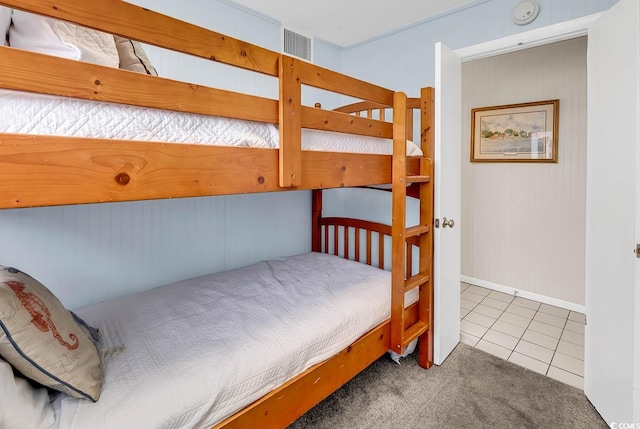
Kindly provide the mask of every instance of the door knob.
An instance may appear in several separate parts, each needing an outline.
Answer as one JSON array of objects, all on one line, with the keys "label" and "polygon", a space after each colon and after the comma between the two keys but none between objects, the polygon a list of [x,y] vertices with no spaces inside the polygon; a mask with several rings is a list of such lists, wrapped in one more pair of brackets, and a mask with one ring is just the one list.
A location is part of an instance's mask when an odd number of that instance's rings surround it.
[{"label": "door knob", "polygon": [[442,222],[443,229],[444,228],[448,227],[446,226],[453,228],[455,224],[454,220],[453,219],[449,220],[448,221],[446,217],[443,217]]}]

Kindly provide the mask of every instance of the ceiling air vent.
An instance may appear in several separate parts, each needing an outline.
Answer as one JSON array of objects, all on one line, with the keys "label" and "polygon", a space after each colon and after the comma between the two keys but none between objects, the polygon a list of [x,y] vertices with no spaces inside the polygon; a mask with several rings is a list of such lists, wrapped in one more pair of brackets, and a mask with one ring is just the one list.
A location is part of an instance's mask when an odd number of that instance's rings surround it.
[{"label": "ceiling air vent", "polygon": [[300,58],[307,61],[312,61],[312,39],[287,29],[283,27],[283,52],[290,55]]}]

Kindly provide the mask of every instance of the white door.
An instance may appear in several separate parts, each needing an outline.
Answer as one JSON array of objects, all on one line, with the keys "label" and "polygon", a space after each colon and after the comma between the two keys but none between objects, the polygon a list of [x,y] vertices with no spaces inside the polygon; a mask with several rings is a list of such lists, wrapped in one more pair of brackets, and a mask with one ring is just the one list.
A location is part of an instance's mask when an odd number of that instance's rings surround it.
[{"label": "white door", "polygon": [[[460,306],[460,229],[459,223],[460,218],[461,150],[461,59],[442,43],[436,43],[436,63],[435,82],[436,91],[435,110],[435,146],[434,185],[435,189],[434,218],[439,220],[440,228],[434,228],[434,265],[433,269],[434,293],[434,363],[440,365],[459,342],[460,332],[459,310]],[[452,226],[444,226],[444,218],[448,221],[454,221]]]},{"label": "white door", "polygon": [[638,0],[621,0],[588,28],[588,98],[586,296],[587,322],[585,337],[585,394],[608,423],[640,422],[640,294],[640,288],[635,272],[640,269],[640,260],[635,258],[633,250],[636,243],[640,242],[640,223],[636,206],[640,201],[637,184],[638,138]]}]

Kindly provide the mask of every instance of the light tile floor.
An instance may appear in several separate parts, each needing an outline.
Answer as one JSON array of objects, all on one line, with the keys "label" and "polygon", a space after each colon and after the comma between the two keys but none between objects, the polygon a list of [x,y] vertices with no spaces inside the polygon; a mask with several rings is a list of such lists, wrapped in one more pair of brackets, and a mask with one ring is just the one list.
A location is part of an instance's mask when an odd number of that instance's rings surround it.
[{"label": "light tile floor", "polygon": [[583,314],[472,285],[461,283],[461,298],[460,313],[462,342],[537,372],[571,385],[580,389],[584,389],[584,338],[585,318]]}]

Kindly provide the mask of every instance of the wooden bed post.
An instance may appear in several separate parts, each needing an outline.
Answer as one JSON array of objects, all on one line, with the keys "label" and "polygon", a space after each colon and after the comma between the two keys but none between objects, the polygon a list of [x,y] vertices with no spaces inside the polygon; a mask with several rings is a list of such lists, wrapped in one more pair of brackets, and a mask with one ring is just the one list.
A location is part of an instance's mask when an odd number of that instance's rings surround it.
[{"label": "wooden bed post", "polygon": [[[407,98],[403,93],[396,93],[394,97],[394,143],[392,177],[392,253],[391,350],[402,355],[406,346],[416,339],[421,339],[418,356],[421,367],[429,368],[433,361],[433,324],[432,305],[433,301],[432,272],[433,241],[432,236],[433,211],[432,160],[432,133],[433,103],[431,90],[421,92],[421,123],[423,156],[419,158],[419,172],[409,175],[407,171],[406,142],[406,126],[410,123],[406,119]],[[417,188],[417,196],[420,200],[420,221],[418,225],[406,229],[406,206],[407,188],[408,184],[415,184]],[[417,303],[411,306],[418,315],[414,320],[407,320],[404,308],[405,294],[415,288],[419,290]],[[418,273],[412,274],[412,263],[413,245],[420,249],[420,259]]]},{"label": "wooden bed post", "polygon": [[317,252],[322,252],[321,243],[321,227],[320,220],[322,216],[322,190],[312,190],[312,227],[311,225],[312,232],[312,251]]},{"label": "wooden bed post", "polygon": [[426,87],[421,89],[421,118],[420,122],[421,130],[421,146],[424,156],[431,158],[433,160],[435,157],[435,148],[434,144],[435,132],[435,89],[432,87]]},{"label": "wooden bed post", "polygon": [[[431,181],[420,186],[420,225],[433,225],[433,208],[434,194],[433,173],[435,154],[434,138],[435,134],[435,88],[429,87],[421,89],[421,148],[425,157],[421,161],[421,170],[420,174],[431,177]],[[420,288],[419,319],[426,320],[429,326],[428,330],[419,337],[418,362],[421,367],[430,368],[433,364],[433,306],[434,302],[433,287],[433,281],[431,280]],[[433,280],[433,233],[420,235],[420,272],[425,272]]]},{"label": "wooden bed post", "polygon": [[404,334],[404,320],[405,271],[406,193],[406,107],[407,100],[405,93],[397,92],[394,94],[393,115],[393,132],[394,142],[392,168],[392,276],[391,295],[391,350],[399,354],[403,352],[405,345],[403,340]]},{"label": "wooden bed post", "polygon": [[302,163],[301,142],[302,109],[301,100],[301,88],[299,60],[281,54],[279,64],[279,132],[280,136],[279,143],[279,183],[281,187],[290,187],[299,186],[301,182],[301,167]]}]

